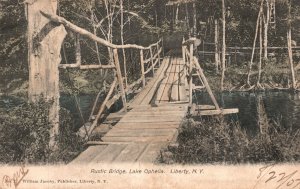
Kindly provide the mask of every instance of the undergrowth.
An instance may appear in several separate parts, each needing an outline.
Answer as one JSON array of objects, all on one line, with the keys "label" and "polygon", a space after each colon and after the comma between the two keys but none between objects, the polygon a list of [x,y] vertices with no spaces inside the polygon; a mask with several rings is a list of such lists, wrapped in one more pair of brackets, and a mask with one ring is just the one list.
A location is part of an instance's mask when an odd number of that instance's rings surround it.
[{"label": "undergrowth", "polygon": [[74,127],[69,112],[63,109],[60,112],[60,134],[57,136],[58,146],[57,150],[52,151],[49,146],[50,132],[51,125],[48,118],[49,110],[49,103],[41,101],[35,103],[27,103],[25,102],[18,106],[7,109],[0,109],[0,163],[5,164],[32,163],[30,164],[41,164],[59,162],[69,162],[76,154],[82,150],[82,143],[79,138],[75,134]]},{"label": "undergrowth", "polygon": [[223,118],[212,118],[199,122],[195,122],[191,119],[187,119],[180,131],[178,138],[178,144],[167,149],[161,153],[160,162],[169,164],[172,163],[188,164],[201,163],[217,164],[222,163],[230,164],[249,163],[285,162],[294,162],[300,160],[300,142],[299,131],[287,130],[273,123],[271,125],[268,131],[268,134],[258,134],[254,137],[250,137],[241,128],[238,124],[225,122]]}]

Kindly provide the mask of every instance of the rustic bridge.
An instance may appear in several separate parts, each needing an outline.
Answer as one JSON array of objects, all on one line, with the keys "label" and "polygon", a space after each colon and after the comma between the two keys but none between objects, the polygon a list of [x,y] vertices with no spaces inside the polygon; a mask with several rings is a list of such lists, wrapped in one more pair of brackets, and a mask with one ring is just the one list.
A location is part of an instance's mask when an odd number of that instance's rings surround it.
[{"label": "rustic bridge", "polygon": [[[147,47],[132,44],[122,45],[116,45],[96,36],[88,31],[73,24],[61,17],[41,12],[41,14],[53,22],[61,24],[68,29],[77,34],[76,47],[76,63],[70,64],[60,64],[59,67],[63,69],[69,68],[90,69],[108,69],[113,70],[115,77],[105,98],[99,108],[93,107],[92,113],[89,120],[90,124],[86,124],[83,128],[87,139],[101,127],[102,121],[107,116],[106,120],[115,120],[115,125],[98,141],[88,141],[89,147],[74,160],[70,163],[89,163],[112,162],[154,162],[162,148],[172,142],[176,141],[178,130],[187,114],[198,115],[210,115],[236,113],[237,109],[221,109],[218,104],[214,96],[197,59],[194,55],[194,49],[197,42],[196,38],[191,38],[182,42],[182,51],[179,55],[168,53],[165,57],[163,54],[163,39]],[[107,48],[110,56],[110,61],[106,64],[82,64],[81,59],[80,43],[78,42],[80,38],[87,38]],[[120,61],[119,54],[123,53],[124,56],[125,49],[134,49],[139,51],[139,59],[140,77],[131,83],[127,80],[126,61]],[[193,103],[193,90],[207,90],[213,105],[197,105]],[[121,99],[123,108],[119,112],[104,116],[104,111],[109,108],[119,100]],[[134,98],[128,102],[128,94],[135,94]]]}]

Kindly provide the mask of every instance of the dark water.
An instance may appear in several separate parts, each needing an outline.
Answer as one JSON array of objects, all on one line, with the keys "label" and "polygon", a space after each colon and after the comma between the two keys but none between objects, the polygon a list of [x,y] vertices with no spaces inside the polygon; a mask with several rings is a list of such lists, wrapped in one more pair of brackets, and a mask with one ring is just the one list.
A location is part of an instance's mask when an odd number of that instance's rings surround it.
[{"label": "dark water", "polygon": [[[281,125],[287,128],[300,128],[300,93],[296,94],[287,92],[276,92],[254,93],[244,93],[237,92],[233,93],[219,94],[216,97],[220,105],[225,108],[239,108],[239,113],[227,116],[230,119],[239,122],[242,128],[246,129],[249,133],[255,133],[258,131],[257,120],[257,109],[258,97],[262,96],[262,101],[265,107],[268,118],[281,123]],[[71,111],[73,115],[75,124],[78,126],[82,126],[82,120],[73,96],[62,95],[60,99],[61,106]],[[77,97],[84,120],[87,120],[90,114],[96,95],[78,95]],[[7,110],[24,102],[25,101],[16,97],[0,96],[0,108],[3,110]],[[198,93],[196,99],[199,104],[211,104],[208,95],[205,93]],[[113,107],[116,110],[120,107]]]},{"label": "dark water", "polygon": [[[78,128],[82,126],[88,119],[91,113],[94,103],[96,99],[97,95],[80,95],[76,96],[80,109],[77,107],[75,98],[74,96],[66,95],[61,95],[60,100],[60,106],[70,111],[73,116],[74,122],[76,127]],[[121,108],[117,102],[117,105],[115,105],[111,108],[111,112],[114,112]],[[99,108],[101,102],[102,102],[105,97],[101,96],[100,96],[98,100],[97,108],[98,106]],[[98,109],[96,109],[93,115],[97,114]],[[81,110],[82,116],[82,118],[80,112]]]},{"label": "dark water", "polygon": [[[61,95],[60,100],[60,106],[70,111],[73,116],[74,124],[75,122],[76,127],[79,127],[83,125],[86,120],[88,120],[89,116],[93,106],[94,101],[96,97],[96,95],[79,95],[76,97],[80,108],[80,112],[79,110],[76,104],[76,101],[74,96],[66,95]],[[82,117],[81,118],[81,113],[82,113]]]},{"label": "dark water", "polygon": [[[235,93],[217,94],[216,97],[220,105],[225,108],[239,108],[239,114],[234,114],[227,116],[231,119],[239,122],[242,128],[252,133],[256,133],[258,130],[257,119],[258,115],[257,113],[258,97],[262,97],[262,102],[265,108],[268,118],[272,120],[280,123],[283,127],[287,128],[300,129],[300,93],[296,94],[288,92],[275,92],[253,93],[249,93],[233,92]],[[198,93],[196,99],[199,104],[211,104],[209,97],[207,93]]]}]

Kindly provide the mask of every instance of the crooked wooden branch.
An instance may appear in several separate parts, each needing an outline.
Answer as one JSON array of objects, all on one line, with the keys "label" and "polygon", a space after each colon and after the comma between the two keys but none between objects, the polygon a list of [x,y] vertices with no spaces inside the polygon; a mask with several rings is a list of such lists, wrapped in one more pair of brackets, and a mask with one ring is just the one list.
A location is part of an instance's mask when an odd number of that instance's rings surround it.
[{"label": "crooked wooden branch", "polygon": [[[149,47],[145,47],[138,45],[134,44],[116,45],[109,42],[104,39],[103,39],[84,29],[78,26],[77,26],[64,18],[57,15],[46,13],[42,11],[40,11],[43,16],[44,16],[53,22],[63,24],[64,26],[77,33],[101,44],[108,47],[115,49],[123,49],[132,48],[144,50],[151,48],[151,45]],[[153,45],[157,44],[155,43],[156,44],[152,44]]]},{"label": "crooked wooden branch", "polygon": [[116,67],[113,65],[88,65],[72,64],[61,64],[60,63],[59,68],[73,68],[88,69],[113,69]]},{"label": "crooked wooden branch", "polygon": [[113,92],[117,82],[117,78],[115,78],[106,97],[99,110],[98,115],[97,113],[96,118],[90,128],[88,132],[88,136],[90,136],[92,132],[97,125],[99,119],[105,109],[107,103],[111,96]]},{"label": "crooked wooden branch", "polygon": [[216,108],[216,110],[220,110],[220,108],[218,104],[216,99],[215,98],[206,78],[201,67],[200,66],[196,57],[193,57],[193,63],[196,67],[197,73],[199,76],[199,77],[202,81],[210,97]]}]

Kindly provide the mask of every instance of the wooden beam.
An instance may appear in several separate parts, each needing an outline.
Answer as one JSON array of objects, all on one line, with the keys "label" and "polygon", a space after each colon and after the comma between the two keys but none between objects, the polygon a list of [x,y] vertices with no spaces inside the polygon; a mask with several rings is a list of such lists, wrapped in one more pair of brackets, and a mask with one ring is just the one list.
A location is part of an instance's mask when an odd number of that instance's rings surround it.
[{"label": "wooden beam", "polygon": [[82,65],[75,63],[77,64],[59,64],[59,66],[58,67],[62,69],[72,68],[87,69],[115,69],[115,66],[113,65],[98,65],[100,64],[94,65]]},{"label": "wooden beam", "polygon": [[146,74],[150,72],[152,69],[153,73],[154,76],[154,69],[158,62],[158,58],[154,63],[155,64],[151,65],[150,69],[149,67],[148,70],[143,73]]},{"label": "wooden beam", "polygon": [[198,105],[194,103],[190,106],[189,105],[190,109],[190,113],[195,114],[191,112],[197,112],[203,110],[215,110],[216,108],[215,106],[211,105]]},{"label": "wooden beam", "polygon": [[75,52],[76,56],[76,65],[81,65],[81,51],[80,40],[80,36],[78,33],[76,36],[76,45],[75,43],[76,47],[76,54]]},{"label": "wooden beam", "polygon": [[227,109],[211,110],[205,110],[198,112],[200,113],[196,112],[197,113],[193,116],[201,115],[199,116],[204,116],[219,115],[234,114],[238,113],[239,111],[240,110],[235,108],[233,109]]},{"label": "wooden beam", "polygon": [[151,63],[153,78],[154,76],[154,62],[153,51],[151,47],[150,49],[150,55]]},{"label": "wooden beam", "polygon": [[113,65],[82,65],[78,68],[83,69],[114,69],[117,67]]},{"label": "wooden beam", "polygon": [[159,67],[161,65],[160,54],[162,51],[162,47],[159,46],[159,43],[157,43],[158,54],[157,52],[159,63]]},{"label": "wooden beam", "polygon": [[140,50],[140,58],[141,70],[142,78],[143,86],[144,88],[146,84],[145,77],[144,63],[144,59],[143,50]]},{"label": "wooden beam", "polygon": [[104,145],[119,144],[129,144],[132,142],[108,142],[94,141],[89,141],[85,144],[90,146],[99,145]]},{"label": "wooden beam", "polygon": [[[57,15],[52,14],[41,11],[40,12],[41,14],[53,22],[62,24],[66,27],[75,32],[101,44],[108,47],[115,49],[124,49],[128,48],[143,49],[148,49],[151,47],[145,47],[138,45],[133,44],[117,45],[111,43],[103,39],[84,29],[78,26],[77,26],[64,18]],[[154,45],[156,44],[151,44]]]},{"label": "wooden beam", "polygon": [[120,67],[118,55],[118,49],[113,49],[114,59],[115,66],[116,68],[116,72],[117,76],[122,98],[123,106],[125,112],[127,111],[127,107],[126,96],[125,89],[123,83],[123,79]]},{"label": "wooden beam", "polygon": [[115,78],[107,95],[99,110],[97,115],[95,119],[88,132],[88,136],[90,136],[90,135],[96,126],[97,126],[99,118],[100,118],[106,106],[106,104],[110,98],[113,92],[116,85],[116,83],[117,79]]},{"label": "wooden beam", "polygon": [[192,77],[192,71],[193,67],[191,66],[193,66],[192,61],[193,63],[193,49],[194,51],[193,47],[194,47],[192,43],[190,45],[189,56],[190,54],[189,61],[190,61],[189,64],[189,104],[192,105],[192,97],[193,99],[192,90],[193,92],[192,83],[193,85],[192,80],[193,82]]},{"label": "wooden beam", "polygon": [[206,89],[209,94],[209,95],[217,110],[220,109],[218,104],[209,85],[207,80],[204,74],[202,69],[199,64],[197,59],[195,58],[197,57],[194,57],[192,63],[193,61],[194,66],[195,65],[200,78],[201,79],[202,79],[204,86],[205,84]]},{"label": "wooden beam", "polygon": [[195,111],[196,110],[211,110],[216,109],[216,107],[212,105],[196,105]]},{"label": "wooden beam", "polygon": [[[125,91],[127,95],[132,93],[136,90],[131,89],[136,85],[139,84],[142,82],[142,78],[139,79],[133,83],[128,86]],[[121,96],[120,92],[119,94],[117,94],[114,96],[107,102],[106,107],[109,109]]]}]

